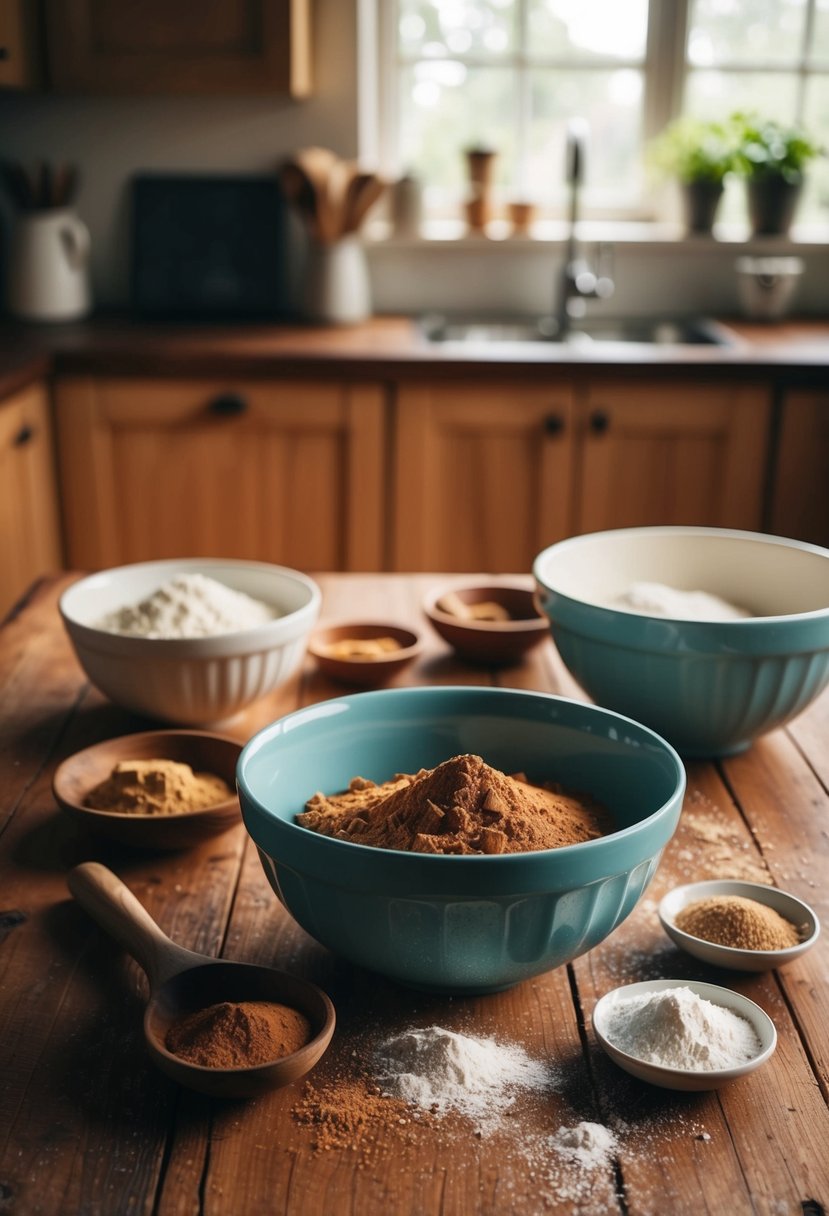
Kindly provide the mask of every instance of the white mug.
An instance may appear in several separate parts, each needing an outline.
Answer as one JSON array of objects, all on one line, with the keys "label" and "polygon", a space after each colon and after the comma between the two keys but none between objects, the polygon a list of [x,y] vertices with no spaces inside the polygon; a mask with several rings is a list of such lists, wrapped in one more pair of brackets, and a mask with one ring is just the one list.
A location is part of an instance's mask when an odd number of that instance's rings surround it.
[{"label": "white mug", "polygon": [[53,208],[19,216],[12,233],[7,284],[7,306],[11,314],[24,320],[47,321],[66,321],[83,317],[91,308],[91,294],[89,272],[90,237],[87,228],[70,208]]}]

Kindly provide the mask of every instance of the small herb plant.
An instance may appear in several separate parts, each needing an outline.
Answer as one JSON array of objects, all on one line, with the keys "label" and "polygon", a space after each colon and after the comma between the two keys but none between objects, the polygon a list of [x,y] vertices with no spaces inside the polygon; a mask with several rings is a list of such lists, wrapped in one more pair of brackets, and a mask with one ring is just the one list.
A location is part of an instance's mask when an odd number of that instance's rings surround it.
[{"label": "small herb plant", "polygon": [[734,130],[728,124],[702,120],[686,116],[673,120],[651,144],[651,161],[656,168],[684,183],[704,182],[713,185],[721,185],[726,175],[734,169],[737,147]]},{"label": "small herb plant", "polygon": [[806,165],[817,157],[823,154],[823,150],[801,127],[789,126],[751,114],[736,113],[730,118],[737,135],[735,166],[740,175],[749,180],[765,177],[779,177],[792,183],[800,183]]}]

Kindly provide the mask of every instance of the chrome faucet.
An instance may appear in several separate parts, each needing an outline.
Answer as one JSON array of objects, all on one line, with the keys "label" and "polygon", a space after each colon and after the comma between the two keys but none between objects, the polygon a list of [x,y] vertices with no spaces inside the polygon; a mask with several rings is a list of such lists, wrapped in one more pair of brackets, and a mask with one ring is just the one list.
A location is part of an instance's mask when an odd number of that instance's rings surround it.
[{"label": "chrome faucet", "polygon": [[564,260],[560,275],[554,307],[554,316],[557,338],[561,339],[569,332],[573,318],[584,317],[589,299],[608,299],[614,292],[614,283],[610,271],[611,247],[607,244],[601,244],[593,265],[579,254],[576,232],[579,212],[579,191],[584,179],[584,170],[587,126],[583,119],[573,119],[568,123],[565,166],[565,179],[569,189],[568,235]]}]

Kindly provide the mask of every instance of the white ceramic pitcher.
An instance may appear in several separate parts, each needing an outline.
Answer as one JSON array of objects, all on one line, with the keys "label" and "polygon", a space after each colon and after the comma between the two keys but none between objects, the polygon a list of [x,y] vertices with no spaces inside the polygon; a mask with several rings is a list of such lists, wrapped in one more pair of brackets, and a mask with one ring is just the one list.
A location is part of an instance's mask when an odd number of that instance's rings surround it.
[{"label": "white ceramic pitcher", "polygon": [[7,283],[7,307],[11,314],[22,319],[40,321],[68,321],[84,316],[91,307],[89,268],[90,239],[88,230],[71,208],[53,208],[20,216],[12,232]]}]

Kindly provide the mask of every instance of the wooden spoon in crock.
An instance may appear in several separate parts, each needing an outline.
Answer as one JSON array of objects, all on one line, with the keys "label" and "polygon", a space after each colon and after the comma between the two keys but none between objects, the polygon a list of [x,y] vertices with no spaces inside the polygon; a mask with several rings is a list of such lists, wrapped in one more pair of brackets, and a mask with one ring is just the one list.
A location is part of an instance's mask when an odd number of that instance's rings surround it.
[{"label": "wooden spoon in crock", "polygon": [[[178,946],[164,934],[130,890],[107,868],[93,861],[75,867],[68,875],[69,890],[86,911],[138,961],[149,979],[150,995],[144,1018],[144,1035],[151,1057],[156,1066],[180,1084],[212,1096],[234,1098],[251,1097],[291,1083],[312,1069],[329,1045],[335,1026],[335,1010],[328,996],[312,983],[271,968],[211,958]],[[268,1001],[287,1005],[304,1013],[311,1023],[314,1037],[298,1051],[268,1063],[248,1067],[218,1068],[192,1064],[167,1050],[164,1039],[172,1022],[190,1013],[224,1001],[251,1001]]]}]

